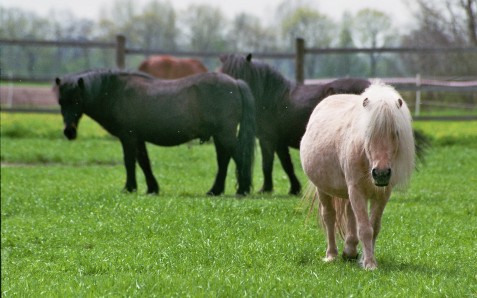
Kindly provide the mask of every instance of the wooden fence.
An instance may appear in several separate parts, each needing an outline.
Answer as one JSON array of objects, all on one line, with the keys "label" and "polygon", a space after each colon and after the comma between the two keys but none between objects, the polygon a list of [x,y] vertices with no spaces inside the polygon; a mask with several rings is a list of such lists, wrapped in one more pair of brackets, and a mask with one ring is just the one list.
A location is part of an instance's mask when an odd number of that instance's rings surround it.
[{"label": "wooden fence", "polygon": [[[418,53],[441,52],[468,52],[477,53],[477,47],[453,47],[404,48],[306,48],[305,40],[298,38],[296,44],[294,53],[287,52],[267,53],[253,53],[256,58],[280,59],[295,60],[295,78],[297,82],[309,84],[314,83],[323,83],[332,79],[322,79],[318,80],[310,79],[305,79],[305,55],[347,54],[366,53]],[[89,48],[111,49],[115,50],[115,58],[116,67],[121,69],[125,67],[127,55],[134,55],[141,54],[145,55],[160,54],[167,54],[182,57],[197,57],[206,58],[217,57],[227,53],[217,52],[209,52],[175,51],[173,52],[156,49],[151,50],[128,48],[126,45],[126,39],[123,35],[118,35],[115,42],[94,42],[72,41],[50,41],[28,40],[16,40],[0,39],[0,45],[15,46],[58,47],[66,47]],[[422,91],[448,91],[477,92],[477,81],[469,81],[463,82],[440,80],[433,80],[421,79],[419,75],[414,78],[383,78],[384,81],[391,84],[397,85],[399,89],[416,91],[415,112],[415,116],[419,116],[420,108],[421,104],[420,95]],[[32,78],[5,77],[2,71],[0,79],[3,81],[28,81]],[[462,120],[477,120],[477,115],[463,117]],[[443,117],[443,120],[448,120],[448,117]],[[469,108],[475,109],[475,106]]]}]

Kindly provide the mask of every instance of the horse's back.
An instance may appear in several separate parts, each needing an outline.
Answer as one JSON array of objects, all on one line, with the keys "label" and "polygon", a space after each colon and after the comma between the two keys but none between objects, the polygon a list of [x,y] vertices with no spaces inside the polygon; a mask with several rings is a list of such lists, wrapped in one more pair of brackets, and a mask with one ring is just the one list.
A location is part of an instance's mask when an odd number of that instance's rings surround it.
[{"label": "horse's back", "polygon": [[164,80],[158,79],[140,82],[134,86],[136,95],[123,98],[121,102],[123,114],[127,116],[134,125],[142,127],[139,129],[148,133],[147,140],[158,145],[173,145],[196,138],[206,139],[220,131],[236,129],[242,115],[243,103],[238,82],[226,75],[214,73],[202,73],[175,80]]},{"label": "horse's back", "polygon": [[359,100],[362,96],[351,94],[335,94],[327,97],[320,102],[315,108],[310,116],[309,125],[316,125],[316,122],[324,123],[336,122],[336,125],[344,125],[345,123],[344,118],[349,118],[349,114],[347,115],[348,117],[343,117],[347,113],[361,103]]},{"label": "horse's back", "polygon": [[176,79],[181,78],[195,74],[207,72],[207,68],[199,61],[191,58],[185,59],[176,58],[168,55],[164,55],[162,56],[151,56],[147,59],[143,61],[139,67],[139,70],[146,72],[158,78],[167,79]]}]

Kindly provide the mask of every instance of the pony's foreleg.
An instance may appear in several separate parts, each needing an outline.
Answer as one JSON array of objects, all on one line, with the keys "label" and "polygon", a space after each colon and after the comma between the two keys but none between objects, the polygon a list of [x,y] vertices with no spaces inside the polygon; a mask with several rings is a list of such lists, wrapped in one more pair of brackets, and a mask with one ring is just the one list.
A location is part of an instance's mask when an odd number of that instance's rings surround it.
[{"label": "pony's foreleg", "polygon": [[349,187],[349,196],[350,202],[354,212],[357,223],[358,229],[358,237],[361,242],[363,249],[363,257],[362,264],[365,269],[369,270],[373,270],[377,268],[377,264],[374,256],[373,233],[373,228],[370,222],[368,215],[367,200],[365,196],[355,187]]},{"label": "pony's foreleg", "polygon": [[334,260],[338,253],[336,242],[335,226],[336,216],[336,212],[334,208],[333,201],[332,197],[318,190],[318,194],[321,207],[320,212],[321,217],[326,230],[327,240],[327,245],[326,256],[324,259],[325,262],[329,262]]},{"label": "pony's foreleg", "polygon": [[385,197],[382,197],[374,198],[371,202],[370,218],[371,224],[373,228],[373,250],[375,247],[375,243],[381,228],[381,221],[384,210],[390,196],[390,191],[389,189],[386,193]]},{"label": "pony's foreleg", "polygon": [[273,192],[273,177],[272,179],[273,166],[275,150],[275,145],[269,140],[265,140],[261,139],[259,140],[262,156],[262,170],[264,178],[263,186],[260,190],[260,194],[261,193]]},{"label": "pony's foreleg", "polygon": [[133,140],[129,139],[121,138],[121,142],[123,151],[123,157],[126,170],[126,182],[124,190],[128,192],[133,192],[137,190],[137,186],[135,169],[136,157],[136,144]]},{"label": "pony's foreleg", "polygon": [[277,146],[277,154],[280,160],[282,166],[289,178],[290,182],[290,187],[289,194],[296,195],[300,194],[301,190],[301,185],[295,174],[293,165],[290,154],[289,149],[287,145],[279,145],[281,146]]},{"label": "pony's foreleg", "polygon": [[356,220],[351,204],[347,199],[345,207],[346,223],[346,227],[345,244],[343,252],[343,258],[346,260],[356,260],[358,256],[357,247],[359,242],[357,232]]},{"label": "pony's foreleg", "polygon": [[137,150],[136,154],[137,160],[145,176],[146,181],[148,189],[147,190],[147,194],[159,194],[159,186],[153,174],[145,142],[143,141],[137,141]]},{"label": "pony's foreleg", "polygon": [[207,193],[207,195],[219,195],[223,193],[225,188],[225,181],[228,167],[231,157],[231,150],[225,146],[214,136],[214,141],[216,152],[217,161],[218,169],[214,183],[211,189]]}]

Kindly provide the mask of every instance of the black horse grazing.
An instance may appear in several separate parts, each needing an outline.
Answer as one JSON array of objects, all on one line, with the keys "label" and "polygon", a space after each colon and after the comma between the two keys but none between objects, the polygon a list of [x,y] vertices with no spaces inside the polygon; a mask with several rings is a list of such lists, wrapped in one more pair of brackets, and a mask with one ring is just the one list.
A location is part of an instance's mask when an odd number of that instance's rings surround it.
[{"label": "black horse grazing", "polygon": [[235,78],[245,80],[249,85],[256,101],[257,132],[262,154],[262,168],[264,176],[264,182],[261,192],[271,192],[273,188],[272,175],[274,154],[276,151],[282,166],[289,178],[291,185],[289,194],[300,194],[301,186],[295,174],[288,147],[298,148],[302,137],[305,131],[306,125],[313,110],[322,99],[330,95],[339,93],[360,94],[371,84],[368,80],[360,79],[339,79],[326,84],[302,85],[290,81],[266,63],[252,61],[251,53],[246,57],[231,54],[220,57],[222,62],[221,71]]},{"label": "black horse grazing", "polygon": [[197,138],[203,142],[213,137],[217,156],[218,170],[214,184],[207,194],[218,195],[224,192],[226,175],[229,162],[232,157],[237,165],[238,185],[237,195],[244,195],[250,192],[255,139],[255,110],[253,96],[247,84],[220,73],[207,73],[176,80],[159,80],[143,73],[101,70],[97,70],[68,75],[62,78],[57,78],[55,87],[65,124],[64,135],[71,140],[76,138],[78,122],[83,113],[95,120],[110,133],[120,139],[122,145],[127,176],[125,190],[131,192],[137,189],[135,166],[137,160],[144,173],[148,188],[146,193],[159,193],[159,186],[152,172],[145,142],[149,142],[161,146],[175,146]]}]

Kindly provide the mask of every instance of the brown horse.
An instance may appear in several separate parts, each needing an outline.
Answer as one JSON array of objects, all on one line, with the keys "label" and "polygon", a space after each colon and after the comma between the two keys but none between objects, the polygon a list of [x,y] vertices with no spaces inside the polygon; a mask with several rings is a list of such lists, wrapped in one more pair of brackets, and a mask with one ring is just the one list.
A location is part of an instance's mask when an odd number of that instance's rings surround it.
[{"label": "brown horse", "polygon": [[138,69],[149,74],[155,77],[163,79],[176,79],[184,77],[195,74],[204,73],[208,71],[206,67],[198,60],[190,58],[176,58],[171,56],[165,55],[160,55],[158,56],[151,56],[149,57],[141,63]]}]

